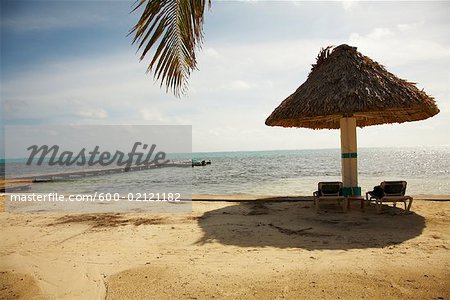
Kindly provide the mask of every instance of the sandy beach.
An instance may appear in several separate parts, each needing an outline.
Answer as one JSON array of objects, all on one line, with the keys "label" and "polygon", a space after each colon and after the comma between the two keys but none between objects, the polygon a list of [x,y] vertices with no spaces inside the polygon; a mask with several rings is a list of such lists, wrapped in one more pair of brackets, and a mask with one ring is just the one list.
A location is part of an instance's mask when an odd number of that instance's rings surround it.
[{"label": "sandy beach", "polygon": [[180,300],[365,299],[450,300],[450,43],[450,1],[245,1],[28,1],[0,0],[0,126],[0,300]]},{"label": "sandy beach", "polygon": [[377,215],[373,207],[362,213],[355,204],[349,213],[341,213],[332,206],[316,214],[310,201],[284,202],[229,202],[216,200],[235,200],[239,198],[205,197],[193,203],[193,212],[189,214],[79,214],[45,213],[21,214],[4,212],[0,214],[1,232],[0,269],[1,286],[0,299],[227,299],[290,299],[307,298],[340,299],[369,298],[449,299],[450,257],[450,206],[449,197],[426,196],[424,201],[417,196],[411,214],[404,214],[401,209],[385,209],[383,214]]}]

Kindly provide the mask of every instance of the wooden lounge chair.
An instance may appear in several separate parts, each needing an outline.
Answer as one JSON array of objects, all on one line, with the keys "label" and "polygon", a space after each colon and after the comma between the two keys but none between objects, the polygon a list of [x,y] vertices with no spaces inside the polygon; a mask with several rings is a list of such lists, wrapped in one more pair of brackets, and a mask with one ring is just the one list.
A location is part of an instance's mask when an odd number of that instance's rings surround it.
[{"label": "wooden lounge chair", "polygon": [[405,211],[410,211],[411,206],[413,201],[413,198],[409,196],[405,196],[407,181],[384,181],[378,186],[374,187],[374,190],[366,193],[366,200],[370,203],[371,201],[375,201],[377,209],[377,212],[381,212],[383,203],[386,202],[393,202],[395,208],[397,202],[403,202],[405,206]]},{"label": "wooden lounge chair", "polygon": [[313,193],[314,199],[314,206],[318,212],[320,203],[339,203],[342,207],[344,212],[348,211],[347,210],[347,198],[341,195],[341,191],[343,186],[343,182],[318,182],[318,191]]}]

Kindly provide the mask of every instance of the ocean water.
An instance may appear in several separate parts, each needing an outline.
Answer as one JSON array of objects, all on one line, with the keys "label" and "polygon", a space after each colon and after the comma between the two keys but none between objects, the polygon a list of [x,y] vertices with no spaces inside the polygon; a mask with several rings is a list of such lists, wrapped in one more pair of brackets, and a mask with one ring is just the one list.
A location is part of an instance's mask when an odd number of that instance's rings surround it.
[{"label": "ocean water", "polygon": [[[203,153],[195,154],[200,158],[210,159],[213,163],[209,166],[194,168],[193,181],[193,194],[219,194],[232,195],[239,194],[288,196],[297,195],[312,195],[313,191],[317,190],[317,183],[321,181],[341,181],[341,170],[340,149],[323,149],[319,150],[269,151],[243,152]],[[358,179],[363,192],[370,190],[384,180],[404,180],[408,182],[407,193],[417,195],[422,194],[445,195],[450,194],[450,147],[422,147],[420,148],[366,148],[358,149]]]},{"label": "ocean water", "polygon": [[[311,195],[316,190],[318,181],[341,181],[340,149],[322,149],[318,150],[297,150],[193,153],[191,158],[211,160],[212,165],[190,168],[166,168],[59,181],[33,184],[31,192],[75,192],[79,193],[112,192],[123,194],[131,192],[154,192],[156,187],[167,192],[181,192],[196,195],[267,195],[280,196]],[[359,184],[364,192],[370,190],[384,180],[404,180],[408,182],[407,193],[415,195],[426,194],[441,195],[450,194],[450,147],[421,147],[419,148],[359,148],[358,155]]]}]

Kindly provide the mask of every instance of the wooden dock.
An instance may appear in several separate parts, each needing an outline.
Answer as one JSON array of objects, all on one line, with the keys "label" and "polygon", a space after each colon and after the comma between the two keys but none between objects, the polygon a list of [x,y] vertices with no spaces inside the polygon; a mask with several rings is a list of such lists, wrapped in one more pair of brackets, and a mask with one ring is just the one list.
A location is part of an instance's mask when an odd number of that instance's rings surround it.
[{"label": "wooden dock", "polygon": [[30,189],[31,187],[32,182],[27,180],[0,180],[0,193],[5,193],[6,191],[10,192],[25,191]]},{"label": "wooden dock", "polygon": [[15,176],[11,178],[6,178],[9,180],[27,180],[33,182],[47,182],[87,177],[130,172],[141,171],[145,170],[162,168],[173,167],[191,167],[191,161],[186,162],[182,161],[178,162],[172,161],[164,164],[154,164],[154,163],[136,166],[126,167],[107,168],[99,169],[87,169],[72,171],[66,171],[49,173],[37,174],[28,174],[19,176]]}]

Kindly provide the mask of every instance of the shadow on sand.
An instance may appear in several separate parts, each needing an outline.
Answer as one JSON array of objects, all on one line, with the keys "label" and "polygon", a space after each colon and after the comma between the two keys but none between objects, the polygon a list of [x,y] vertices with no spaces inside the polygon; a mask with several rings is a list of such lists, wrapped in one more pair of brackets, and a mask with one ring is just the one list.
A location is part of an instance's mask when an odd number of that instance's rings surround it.
[{"label": "shadow on sand", "polygon": [[414,213],[404,214],[403,210],[398,208],[386,207],[383,214],[375,214],[375,208],[369,207],[364,213],[354,206],[352,210],[347,213],[341,213],[337,208],[330,206],[316,213],[311,201],[289,202],[273,202],[256,201],[238,204],[207,212],[197,220],[205,235],[196,243],[201,244],[215,241],[224,244],[245,247],[266,247],[316,249],[339,249],[343,250],[369,248],[379,248],[399,244],[421,234],[425,226],[425,221],[423,217]]}]

